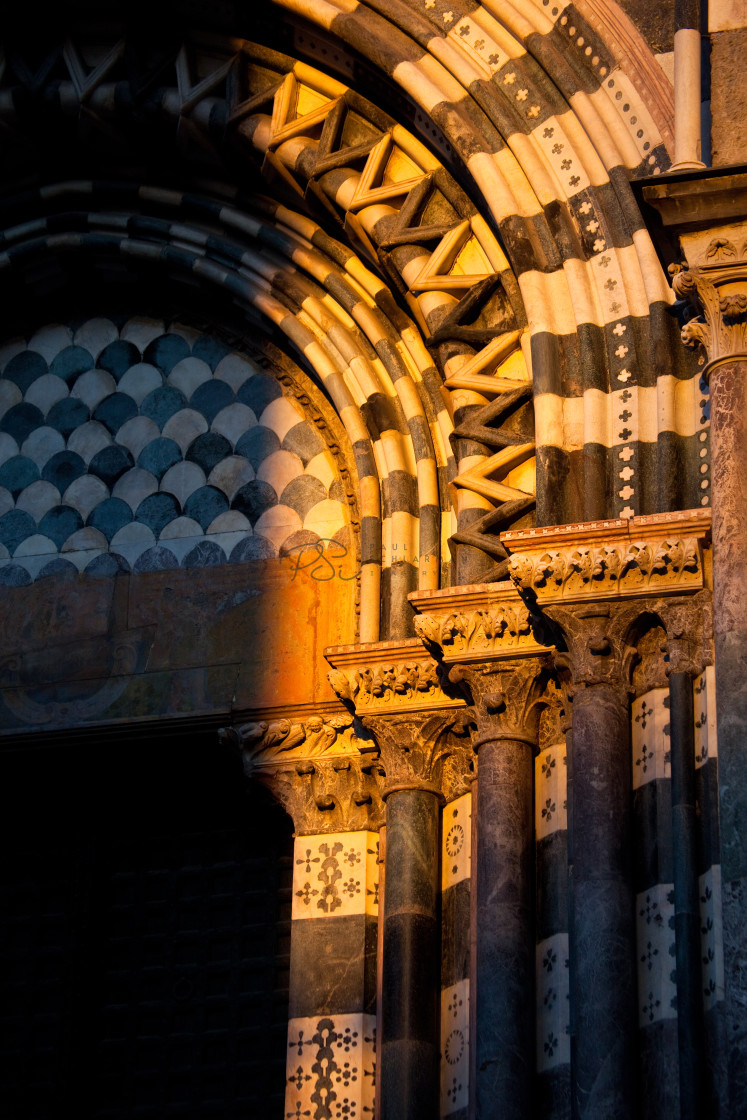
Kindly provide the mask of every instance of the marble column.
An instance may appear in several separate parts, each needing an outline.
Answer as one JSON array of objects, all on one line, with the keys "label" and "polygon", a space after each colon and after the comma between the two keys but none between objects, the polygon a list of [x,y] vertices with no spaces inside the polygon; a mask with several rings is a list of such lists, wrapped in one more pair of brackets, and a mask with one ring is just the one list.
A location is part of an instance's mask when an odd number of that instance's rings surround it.
[{"label": "marble column", "polygon": [[533,1085],[535,1066],[534,974],[535,970],[534,779],[544,661],[535,657],[513,661],[455,666],[449,678],[467,681],[475,702],[478,730],[473,745],[479,756],[474,808],[476,823],[473,878],[475,924],[473,971],[474,1028],[471,1096],[476,1120],[528,1120],[533,1114]]},{"label": "marble column", "polygon": [[385,771],[386,834],[383,912],[383,936],[379,1051],[378,1106],[380,1120],[434,1120],[439,1114],[440,1006],[440,932],[438,910],[441,787],[443,765],[450,752],[448,732],[459,718],[453,713],[420,713],[366,718],[363,723],[375,734]]},{"label": "marble column", "polygon": [[635,620],[637,609],[599,606],[547,607],[545,613],[561,625],[567,644],[573,696],[571,737],[573,898],[569,942],[572,980],[571,997],[573,1029],[572,1105],[578,1120],[599,1120],[602,1116],[622,1120],[637,1118],[635,921],[631,861],[631,777],[629,735],[629,679],[633,651],[627,646],[626,635]]},{"label": "marble column", "polygon": [[[747,736],[747,675],[744,670],[747,653],[747,407],[747,261],[744,254],[747,221],[702,233],[680,235],[691,266],[676,273],[672,284],[678,295],[691,301],[703,317],[686,324],[681,335],[686,345],[703,348],[707,360],[702,373],[710,388],[711,428],[711,487],[713,556],[714,642],[719,763],[719,794],[721,829],[725,972],[727,1013],[726,1052],[729,1115],[741,1115],[747,1113],[747,805],[747,756],[743,747]],[[747,180],[742,176],[733,196],[747,205]]]},{"label": "marble column", "polygon": [[378,831],[384,814],[377,779],[377,764],[370,744],[354,736],[351,717],[310,717],[298,720],[259,721],[224,730],[223,737],[241,749],[247,776],[267,786],[293,819],[295,831],[291,917],[290,980],[285,1109],[286,1116],[373,1114],[376,1072],[376,957],[378,910]]},{"label": "marble column", "polygon": [[701,958],[701,920],[698,875],[699,830],[698,815],[705,808],[697,806],[695,758],[695,725],[693,695],[693,681],[703,669],[702,627],[703,599],[702,594],[689,602],[664,604],[661,613],[667,632],[667,649],[669,662],[671,799],[675,927],[680,1107],[680,1120],[696,1120],[707,1113],[704,1076],[705,1031]]}]

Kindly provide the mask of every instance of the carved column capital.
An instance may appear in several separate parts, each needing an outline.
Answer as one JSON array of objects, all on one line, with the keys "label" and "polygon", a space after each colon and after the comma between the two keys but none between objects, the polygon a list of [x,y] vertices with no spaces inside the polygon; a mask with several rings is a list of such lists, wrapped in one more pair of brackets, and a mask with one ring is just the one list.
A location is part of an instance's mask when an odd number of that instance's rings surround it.
[{"label": "carved column capital", "polygon": [[372,732],[379,747],[381,760],[386,775],[383,798],[400,789],[416,789],[429,790],[445,801],[452,800],[468,789],[473,772],[473,754],[468,729],[473,714],[469,708],[444,712],[409,713],[396,716],[365,717],[362,721],[364,726]]},{"label": "carved column capital", "polygon": [[294,821],[296,835],[379,829],[383,821],[384,813],[380,788],[381,777],[377,751],[374,744],[357,736],[353,727],[353,717],[346,714],[329,718],[316,715],[298,721],[288,718],[270,721],[259,720],[221,729],[221,740],[241,750],[245,774],[267,786]]},{"label": "carved column capital", "polygon": [[504,739],[529,743],[537,749],[539,716],[543,703],[542,697],[549,673],[550,657],[538,657],[495,662],[458,664],[449,671],[452,682],[465,681],[472,692],[478,731],[474,743],[476,751],[483,743]]},{"label": "carved column capital", "polygon": [[735,360],[747,360],[747,224],[720,231],[704,244],[701,236],[692,246],[687,244],[687,238],[682,238],[690,263],[686,265],[672,265],[669,269],[675,294],[694,308],[698,316],[685,324],[681,333],[683,343],[690,348],[701,348],[707,361],[702,375],[707,378],[714,366]]},{"label": "carved column capital", "polygon": [[666,629],[666,650],[668,658],[667,674],[686,672],[695,678],[712,660],[712,631],[713,611],[710,593],[705,590],[690,598],[662,600],[654,605]]},{"label": "carved column capital", "polygon": [[631,673],[637,650],[626,641],[633,625],[644,609],[640,605],[634,603],[618,606],[608,604],[544,607],[544,613],[561,628],[568,652],[558,651],[555,655],[555,661],[559,669],[569,671],[571,695],[582,688],[604,685],[618,691],[620,702],[625,702],[632,689]]}]

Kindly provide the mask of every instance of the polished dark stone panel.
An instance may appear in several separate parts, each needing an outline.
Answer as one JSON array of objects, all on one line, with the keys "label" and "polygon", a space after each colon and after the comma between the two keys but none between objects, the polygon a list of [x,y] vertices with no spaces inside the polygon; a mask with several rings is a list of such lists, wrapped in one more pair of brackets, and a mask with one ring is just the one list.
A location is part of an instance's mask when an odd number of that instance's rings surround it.
[{"label": "polished dark stone panel", "polygon": [[724,958],[726,1001],[725,1059],[728,1076],[728,1117],[742,1117],[747,1116],[747,1020],[747,877],[723,881],[722,886],[724,926]]},{"label": "polished dark stone panel", "polygon": [[578,1120],[633,1120],[638,1114],[635,1043],[637,1034],[634,903],[631,877],[630,762],[628,709],[620,694],[610,686],[598,685],[577,690],[573,705],[573,911],[570,938],[572,988],[571,999],[574,1028],[574,1105]]},{"label": "polished dark stone panel", "polygon": [[381,1097],[381,1120],[435,1120],[438,1114],[439,1086],[439,1039],[440,943],[437,918],[439,810],[437,797],[431,791],[408,789],[391,793],[387,800],[381,1023],[379,1092]]},{"label": "polished dark stone panel", "polygon": [[346,915],[297,920],[291,926],[290,1018],[337,1014],[372,1010],[375,999],[376,938],[365,915]]},{"label": "polished dark stone panel", "polygon": [[641,1100],[641,1120],[681,1120],[680,1105],[677,1018],[659,1020],[641,1029],[639,1042],[641,1077],[644,1088]]},{"label": "polished dark stone panel", "polygon": [[[381,1110],[382,1120],[435,1120],[439,1113],[439,1084],[437,1068],[434,1076],[431,1044],[417,1039],[401,1039],[396,1041],[382,1042],[380,1049],[380,1077],[376,1086],[382,1097]],[[392,1097],[392,1088],[395,1084],[399,1089],[396,1104]]]},{"label": "polished dark stone panel", "polygon": [[535,1042],[534,1033],[534,916],[535,900],[533,878],[534,848],[533,817],[534,770],[533,750],[528,743],[504,740],[485,743],[480,747],[476,802],[477,842],[473,853],[476,897],[475,966],[475,1063],[474,1092],[475,1116],[480,1120],[501,1116],[501,1120],[528,1120],[531,1110]]},{"label": "polished dark stone panel", "polygon": [[706,1115],[713,1120],[730,1120],[727,1101],[728,1087],[726,1072],[726,1005],[721,1001],[705,1012],[705,1032],[706,1044],[704,1054],[704,1066]]},{"label": "polished dark stone panel", "polygon": [[571,1120],[571,1087],[570,1066],[563,1065],[539,1074],[536,1079],[535,1088],[535,1115],[543,1120]]},{"label": "polished dark stone panel", "polygon": [[673,861],[671,788],[669,779],[654,779],[633,792],[634,889],[637,894],[658,883],[672,882],[674,873]]},{"label": "polished dark stone panel", "polygon": [[567,832],[562,829],[538,841],[536,848],[537,920],[536,939],[539,942],[553,934],[568,930],[568,869]]},{"label": "polished dark stone panel", "polygon": [[441,935],[442,939],[441,960],[441,987],[446,988],[469,976],[470,954],[470,880],[464,880],[446,889],[442,894],[441,905]]}]

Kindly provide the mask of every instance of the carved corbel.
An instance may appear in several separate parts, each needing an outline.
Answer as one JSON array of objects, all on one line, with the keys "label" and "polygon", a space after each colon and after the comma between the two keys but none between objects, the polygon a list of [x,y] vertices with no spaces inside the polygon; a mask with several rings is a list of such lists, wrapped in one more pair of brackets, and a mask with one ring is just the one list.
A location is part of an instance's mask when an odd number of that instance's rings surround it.
[{"label": "carved corbel", "polygon": [[544,695],[550,674],[550,657],[540,657],[493,662],[462,664],[451,667],[450,678],[453,682],[464,681],[470,688],[474,701],[477,735],[474,741],[475,751],[484,743],[502,739],[527,742],[537,749],[540,713],[546,702]]},{"label": "carved corbel", "polygon": [[467,791],[473,772],[473,752],[468,730],[473,714],[470,709],[457,709],[445,712],[417,713],[395,716],[366,717],[361,721],[373,734],[379,747],[381,760],[386,777],[383,796],[402,789],[423,789],[436,793],[440,800],[449,801]]},{"label": "carved corbel", "polygon": [[268,788],[292,818],[297,835],[378,829],[383,822],[380,767],[376,745],[355,735],[352,716],[342,715],[327,719],[315,715],[298,722],[288,719],[248,722],[238,727],[227,727],[220,732],[221,740],[241,750],[245,774]]}]

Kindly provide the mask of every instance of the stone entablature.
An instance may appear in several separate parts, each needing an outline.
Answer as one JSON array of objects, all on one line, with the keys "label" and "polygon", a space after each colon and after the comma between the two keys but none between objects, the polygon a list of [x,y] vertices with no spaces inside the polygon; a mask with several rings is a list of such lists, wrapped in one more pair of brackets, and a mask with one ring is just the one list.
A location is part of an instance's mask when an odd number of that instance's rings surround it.
[{"label": "stone entablature", "polygon": [[519,591],[533,595],[539,603],[577,602],[696,592],[705,585],[703,547],[710,532],[711,512],[707,508],[669,513],[503,533],[501,539],[510,553],[509,574]]}]

